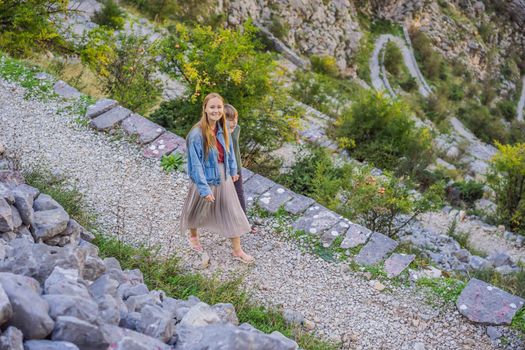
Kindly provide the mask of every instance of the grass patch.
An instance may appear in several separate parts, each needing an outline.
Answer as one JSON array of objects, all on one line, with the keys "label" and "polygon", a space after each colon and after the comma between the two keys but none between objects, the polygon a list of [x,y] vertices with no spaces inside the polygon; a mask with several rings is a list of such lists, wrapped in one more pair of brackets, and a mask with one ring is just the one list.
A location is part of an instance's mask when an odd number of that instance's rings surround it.
[{"label": "grass patch", "polygon": [[427,292],[431,302],[435,302],[437,297],[442,300],[448,303],[456,301],[466,284],[462,281],[452,278],[431,278],[423,277],[417,280],[416,283],[419,287],[424,287]]},{"label": "grass patch", "polygon": [[37,73],[39,73],[39,69],[35,67],[26,65],[25,63],[19,60],[8,57],[5,53],[0,52],[0,76],[6,80],[12,82],[16,82],[26,89],[25,99],[34,98],[45,100],[55,96],[53,89],[53,83],[46,79],[37,79]]},{"label": "grass patch", "polygon": [[520,270],[514,273],[503,275],[499,273],[493,269],[486,269],[474,271],[470,272],[470,277],[479,279],[496,286],[512,294],[525,298],[525,268],[521,264]]},{"label": "grass patch", "polygon": [[522,308],[514,317],[511,324],[511,328],[512,328],[520,332],[524,335],[525,335],[525,308]]},{"label": "grass patch", "polygon": [[[156,248],[134,247],[118,240],[98,233],[94,242],[99,248],[101,257],[114,257],[118,259],[123,269],[140,269],[144,276],[145,282],[150,290],[161,289],[165,291],[168,296],[184,300],[192,294],[208,304],[215,304],[220,302],[233,304],[240,322],[247,322],[264,332],[278,331],[286,336],[296,340],[301,348],[314,350],[333,350],[338,349],[339,345],[320,340],[314,333],[307,333],[299,327],[287,325],[281,312],[275,309],[265,307],[252,302],[249,294],[242,286],[243,276],[223,281],[216,276],[210,278],[194,273],[189,273],[183,270],[179,258],[175,256],[164,258],[160,257]],[[37,188],[42,192],[50,195],[78,222],[87,229],[96,229],[95,217],[83,208],[83,198],[81,193],[73,187],[67,185],[64,179],[53,175],[49,171],[39,170],[24,173],[27,184]]]}]

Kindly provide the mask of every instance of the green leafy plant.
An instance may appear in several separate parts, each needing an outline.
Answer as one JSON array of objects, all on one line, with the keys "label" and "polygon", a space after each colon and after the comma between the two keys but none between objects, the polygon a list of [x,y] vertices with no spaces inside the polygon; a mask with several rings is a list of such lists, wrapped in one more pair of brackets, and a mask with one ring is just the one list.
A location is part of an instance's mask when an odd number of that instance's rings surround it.
[{"label": "green leafy plant", "polygon": [[98,11],[96,11],[93,17],[93,22],[102,25],[115,29],[122,29],[124,25],[125,21],[124,16],[124,11],[112,0],[105,0],[102,8]]},{"label": "green leafy plant", "polygon": [[484,184],[482,183],[471,180],[467,181],[461,181],[457,182],[452,185],[459,190],[460,194],[460,199],[466,203],[470,207],[474,206],[474,202],[479,199],[483,198],[484,188]]},{"label": "green leafy plant", "polygon": [[153,120],[170,122],[165,126],[171,129],[187,129],[179,134],[185,135],[192,124],[200,118],[201,102],[208,93],[217,92],[238,110],[243,132],[241,133],[240,146],[245,166],[256,166],[263,154],[280,147],[285,141],[292,139],[294,135],[291,126],[296,124],[297,111],[289,102],[278,82],[271,78],[275,63],[271,54],[259,51],[260,44],[256,39],[257,30],[250,21],[236,29],[222,29],[214,30],[210,27],[197,26],[191,29],[180,24],[176,26],[176,34],[166,39],[162,44],[163,69],[174,77],[184,80],[189,87],[189,95],[181,98],[175,104],[182,107],[185,111],[193,111],[185,116],[178,112],[170,118],[168,109],[162,112],[162,119],[152,115]]},{"label": "green leafy plant", "polygon": [[315,72],[325,74],[332,77],[339,77],[339,69],[335,58],[331,56],[327,55],[310,55],[310,61],[312,65],[312,68]]},{"label": "green leafy plant", "polygon": [[164,171],[168,173],[175,171],[181,171],[183,168],[184,162],[184,158],[182,154],[175,152],[168,155],[164,155],[161,159],[161,165]]},{"label": "green leafy plant", "polygon": [[514,145],[504,145],[496,143],[499,151],[493,158],[490,165],[490,170],[487,179],[489,185],[496,194],[496,200],[497,208],[496,213],[498,221],[504,224],[512,230],[525,234],[525,144],[521,143]]},{"label": "green leafy plant", "polygon": [[433,295],[438,297],[442,300],[446,302],[455,302],[461,293],[461,292],[465,286],[465,283],[456,279],[452,278],[431,278],[423,277],[416,281],[417,285],[424,287]]},{"label": "green leafy plant", "polygon": [[0,2],[0,48],[12,55],[25,57],[30,56],[32,52],[45,49],[52,45],[61,46],[65,46],[65,43],[58,33],[54,21],[50,20],[50,14],[67,13],[68,0],[28,0],[24,1],[14,0],[5,0]]}]

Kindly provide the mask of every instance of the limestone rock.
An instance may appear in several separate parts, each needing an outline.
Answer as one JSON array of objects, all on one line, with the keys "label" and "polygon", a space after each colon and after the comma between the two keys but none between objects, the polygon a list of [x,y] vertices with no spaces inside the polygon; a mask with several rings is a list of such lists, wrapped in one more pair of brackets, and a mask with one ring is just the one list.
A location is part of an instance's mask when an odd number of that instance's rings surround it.
[{"label": "limestone rock", "polygon": [[125,119],[122,123],[122,128],[126,134],[131,135],[136,135],[140,144],[146,144],[151,142],[155,140],[158,136],[162,134],[165,130],[164,128],[141,116],[137,114],[132,114],[130,117]]},{"label": "limestone rock", "polygon": [[295,193],[293,193],[291,200],[286,203],[285,206],[285,210],[291,214],[295,215],[300,214],[304,212],[316,202],[312,199],[308,197]]},{"label": "limestone rock", "polygon": [[8,327],[6,331],[0,336],[0,350],[24,350],[23,341],[23,336],[22,332],[18,329],[14,327]]},{"label": "limestone rock", "polygon": [[92,119],[114,108],[118,105],[118,102],[114,100],[108,99],[99,99],[101,100],[97,100],[95,104],[89,106],[86,113],[86,118],[91,119]]},{"label": "limestone rock", "polygon": [[175,151],[181,153],[185,153],[186,149],[186,143],[184,139],[173,133],[167,131],[163,133],[150,144],[144,148],[143,155],[148,158],[152,158],[159,159],[164,155],[168,155]]},{"label": "limestone rock", "polygon": [[55,209],[62,208],[52,197],[46,194],[41,193],[34,201],[33,205],[33,209],[36,211],[40,211],[51,210]]},{"label": "limestone rock", "polygon": [[411,262],[415,259],[415,255],[413,254],[408,255],[404,254],[400,254],[396,253],[391,255],[385,262],[384,267],[385,272],[387,273],[387,277],[391,278],[399,275],[404,269],[408,267]]},{"label": "limestone rock", "polygon": [[1,284],[0,285],[0,326],[1,326],[5,323],[12,317],[13,313],[13,309],[10,302],[8,297]]},{"label": "limestone rock", "polygon": [[49,315],[55,320],[60,316],[71,316],[90,323],[95,322],[98,316],[98,305],[90,298],[83,296],[56,294],[47,294],[42,297],[48,302],[50,308]]},{"label": "limestone rock", "polygon": [[265,192],[258,198],[257,202],[260,207],[266,210],[271,213],[276,213],[281,206],[287,202],[292,198],[292,193],[288,190],[279,185],[276,185]]},{"label": "limestone rock", "polygon": [[63,208],[57,208],[57,209],[38,211],[34,213],[34,224],[35,230],[34,234],[37,239],[48,239],[56,236],[60,234],[65,231],[70,218]]},{"label": "limestone rock", "polygon": [[38,195],[39,191],[32,187],[24,184],[22,184],[13,189],[13,194],[15,198],[15,205],[19,212],[24,224],[27,225],[34,225],[34,216],[33,203],[36,196]]},{"label": "limestone rock", "polygon": [[13,215],[11,207],[5,199],[1,198],[0,199],[0,232],[8,232],[13,230],[14,228]]},{"label": "limestone rock", "polygon": [[65,82],[61,80],[59,80],[54,84],[53,88],[55,93],[67,99],[72,99],[77,98],[81,96],[81,93],[76,89],[72,87]]},{"label": "limestone rock", "polygon": [[41,340],[32,340],[24,342],[24,350],[80,350],[75,344],[68,342],[61,341]]},{"label": "limestone rock", "polygon": [[362,244],[366,243],[372,233],[369,229],[360,225],[356,224],[352,224],[348,229],[345,235],[345,237],[341,243],[341,248],[345,249],[352,248],[356,247]]},{"label": "limestone rock", "polygon": [[367,244],[363,247],[355,259],[356,263],[367,265],[374,265],[378,263],[386,257],[389,252],[393,251],[397,247],[398,243],[394,240],[384,235],[377,232],[374,232],[371,237]]},{"label": "limestone rock", "polygon": [[115,127],[123,120],[133,113],[128,109],[121,106],[118,106],[98,116],[91,120],[89,125],[93,128],[99,131],[103,131],[111,129]]},{"label": "limestone rock", "polygon": [[341,218],[339,215],[319,205],[316,205],[309,208],[305,213],[305,214],[292,224],[292,227],[297,230],[301,230],[308,234],[315,235],[320,235],[326,230],[334,226]]}]

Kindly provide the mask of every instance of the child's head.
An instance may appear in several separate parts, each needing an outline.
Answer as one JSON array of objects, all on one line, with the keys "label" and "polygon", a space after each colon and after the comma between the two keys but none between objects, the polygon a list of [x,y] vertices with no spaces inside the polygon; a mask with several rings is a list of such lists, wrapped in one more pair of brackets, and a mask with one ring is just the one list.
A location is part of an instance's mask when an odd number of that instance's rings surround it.
[{"label": "child's head", "polygon": [[224,107],[224,112],[228,126],[229,131],[231,134],[237,125],[238,119],[238,113],[236,109],[231,105],[229,104],[225,104]]}]

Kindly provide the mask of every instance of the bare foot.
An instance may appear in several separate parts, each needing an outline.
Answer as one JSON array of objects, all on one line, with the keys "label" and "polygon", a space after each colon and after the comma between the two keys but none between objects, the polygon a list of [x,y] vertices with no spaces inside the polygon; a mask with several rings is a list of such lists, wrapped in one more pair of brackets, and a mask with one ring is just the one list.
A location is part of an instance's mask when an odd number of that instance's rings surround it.
[{"label": "bare foot", "polygon": [[240,251],[236,252],[232,252],[234,259],[246,264],[251,264],[255,262],[255,259],[251,256],[247,254],[241,249]]},{"label": "bare foot", "polygon": [[204,251],[198,236],[191,236],[190,234],[189,239],[191,249],[199,253],[201,253]]}]

